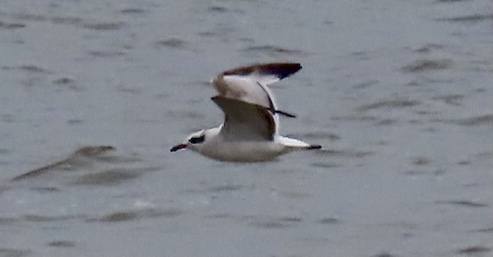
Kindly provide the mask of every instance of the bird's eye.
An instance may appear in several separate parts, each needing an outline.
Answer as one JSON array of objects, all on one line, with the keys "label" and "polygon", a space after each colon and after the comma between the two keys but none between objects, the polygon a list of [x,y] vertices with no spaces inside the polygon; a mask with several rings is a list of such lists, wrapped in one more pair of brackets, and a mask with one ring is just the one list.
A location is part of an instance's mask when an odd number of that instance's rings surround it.
[{"label": "bird's eye", "polygon": [[190,143],[195,144],[201,143],[204,142],[205,138],[205,135],[201,135],[203,136],[194,137],[190,138],[189,141]]}]

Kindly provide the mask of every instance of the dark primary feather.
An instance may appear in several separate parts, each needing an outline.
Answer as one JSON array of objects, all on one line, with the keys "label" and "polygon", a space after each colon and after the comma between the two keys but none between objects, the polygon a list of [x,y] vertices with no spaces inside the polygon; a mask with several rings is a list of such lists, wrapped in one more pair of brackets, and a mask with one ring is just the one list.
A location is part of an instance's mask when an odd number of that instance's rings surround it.
[{"label": "dark primary feather", "polygon": [[223,75],[248,75],[256,72],[262,75],[276,75],[279,79],[283,79],[299,71],[302,67],[300,63],[270,63],[266,64],[259,64],[242,67],[237,68],[233,69],[223,72]]},{"label": "dark primary feather", "polygon": [[232,99],[220,96],[216,96],[211,98],[223,111],[225,114],[224,124],[220,132],[226,140],[239,141],[256,141],[273,140],[273,137],[276,130],[276,125],[272,115],[268,109],[268,108],[254,104],[248,103],[240,100]]}]

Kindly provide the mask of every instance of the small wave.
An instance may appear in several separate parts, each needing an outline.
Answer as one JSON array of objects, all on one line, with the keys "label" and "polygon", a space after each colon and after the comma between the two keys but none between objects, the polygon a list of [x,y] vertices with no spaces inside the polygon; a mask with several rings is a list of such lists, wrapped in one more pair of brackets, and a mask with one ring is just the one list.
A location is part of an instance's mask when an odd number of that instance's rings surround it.
[{"label": "small wave", "polygon": [[493,20],[493,14],[475,14],[471,15],[460,16],[449,18],[445,18],[437,19],[437,21],[457,22],[465,22],[472,23],[479,22],[487,20]]},{"label": "small wave", "polygon": [[[116,149],[112,146],[102,145],[100,146],[88,146],[80,148],[71,154],[65,159],[41,167],[27,172],[11,179],[11,181],[17,181],[40,176],[44,174],[56,172],[87,170],[88,168],[92,167],[96,164],[111,163],[111,164],[136,162],[141,160],[135,156],[127,156],[115,154]],[[94,181],[97,177],[100,181],[104,181],[108,182],[110,180],[114,181],[124,179],[129,177],[125,172],[141,172],[144,170],[137,168],[135,169],[125,169],[123,173],[119,173],[117,172],[115,176],[115,170],[107,170],[103,169],[103,172],[99,171],[100,175],[93,175],[96,177],[86,177],[86,181]],[[144,168],[146,171],[153,168]],[[100,169],[95,169],[92,173],[95,171],[102,170]]]},{"label": "small wave", "polygon": [[188,45],[189,45],[187,41],[179,38],[169,38],[167,39],[158,41],[155,43],[159,46],[164,46],[170,48],[180,49],[184,49],[188,47]]},{"label": "small wave", "polygon": [[165,217],[172,218],[184,214],[184,211],[179,209],[165,209],[161,210],[157,209],[144,209],[146,210],[141,210],[119,211],[115,212],[95,218],[90,218],[85,221],[90,222],[107,222],[111,223],[116,222],[122,222],[131,221],[144,218]]},{"label": "small wave", "polygon": [[472,201],[468,200],[451,200],[449,201],[438,201],[437,204],[448,204],[453,205],[466,207],[477,208],[485,207],[489,206],[488,204],[477,202]]},{"label": "small wave", "polygon": [[245,48],[242,50],[246,52],[250,52],[261,53],[271,55],[302,55],[302,50],[284,48],[282,47],[271,45],[262,45],[260,46],[254,46]]},{"label": "small wave", "polygon": [[440,70],[447,69],[451,67],[453,63],[453,61],[449,59],[436,60],[422,59],[423,60],[418,60],[410,64],[403,66],[401,70],[407,72],[413,73],[429,71],[436,70]]},{"label": "small wave", "polygon": [[471,246],[461,249],[457,250],[456,252],[459,254],[475,255],[484,253],[492,251],[491,250],[491,249],[487,247],[481,246]]},{"label": "small wave", "polygon": [[358,111],[367,111],[375,109],[386,108],[403,108],[412,107],[420,104],[420,102],[416,100],[402,99],[392,99],[388,100],[381,100],[374,103],[368,104],[363,105],[357,108]]},{"label": "small wave", "polygon": [[22,23],[12,23],[0,21],[0,29],[17,29],[26,27],[26,25]]}]

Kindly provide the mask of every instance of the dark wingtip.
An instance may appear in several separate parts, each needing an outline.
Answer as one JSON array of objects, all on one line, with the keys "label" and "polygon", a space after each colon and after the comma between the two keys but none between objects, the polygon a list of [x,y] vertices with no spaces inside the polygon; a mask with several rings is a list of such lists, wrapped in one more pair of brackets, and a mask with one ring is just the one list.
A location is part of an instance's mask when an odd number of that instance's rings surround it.
[{"label": "dark wingtip", "polygon": [[302,67],[300,63],[268,63],[264,64],[255,64],[247,66],[241,67],[226,71],[222,74],[227,75],[247,75],[252,73],[257,72],[261,74],[271,74],[276,75],[279,79],[283,79],[299,71]]},{"label": "dark wingtip", "polygon": [[262,64],[257,66],[257,71],[261,74],[272,74],[277,75],[277,77],[281,80],[295,73],[301,69],[302,67],[300,63],[270,63],[268,64]]},{"label": "dark wingtip", "polygon": [[307,147],[308,150],[315,149],[320,149],[323,147],[321,145],[315,144],[313,145],[309,145],[311,146]]},{"label": "dark wingtip", "polygon": [[279,110],[276,110],[273,112],[287,117],[293,118],[296,118],[296,115],[292,114]]},{"label": "dark wingtip", "polygon": [[301,69],[302,67],[300,63],[275,63],[271,64],[268,64],[264,67],[271,72],[267,72],[271,74],[276,74],[281,80],[295,73]]}]

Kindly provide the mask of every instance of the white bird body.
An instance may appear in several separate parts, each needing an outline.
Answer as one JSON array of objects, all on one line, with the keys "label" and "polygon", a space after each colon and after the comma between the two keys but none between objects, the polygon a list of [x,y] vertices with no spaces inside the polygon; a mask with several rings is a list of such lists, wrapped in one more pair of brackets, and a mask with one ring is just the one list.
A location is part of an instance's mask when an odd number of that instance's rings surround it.
[{"label": "white bird body", "polygon": [[[270,141],[223,141],[221,136],[219,134],[217,137],[213,137],[209,142],[205,142],[200,148],[197,148],[197,152],[205,156],[222,161],[235,162],[257,162],[266,161],[274,159],[280,155],[287,153],[290,149],[281,144],[269,142]],[[216,147],[219,142],[224,147]]]},{"label": "white bird body", "polygon": [[224,123],[215,128],[199,131],[190,135],[185,142],[170,148],[172,152],[185,148],[189,149],[216,160],[235,162],[253,162],[268,161],[288,152],[299,149],[320,149],[321,145],[311,145],[296,139],[285,137],[278,134],[279,122],[278,113],[291,117],[295,116],[278,110],[271,93],[267,86],[288,76],[302,68],[298,63],[272,63],[265,64],[248,66],[226,71],[218,75],[212,82],[219,94],[211,99],[225,112]]}]

